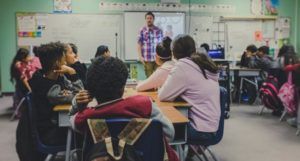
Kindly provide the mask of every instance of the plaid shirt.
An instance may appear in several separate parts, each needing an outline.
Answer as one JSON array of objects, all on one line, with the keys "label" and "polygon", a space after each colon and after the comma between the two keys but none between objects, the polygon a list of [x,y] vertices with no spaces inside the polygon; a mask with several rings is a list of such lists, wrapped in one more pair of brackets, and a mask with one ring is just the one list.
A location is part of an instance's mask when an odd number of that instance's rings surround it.
[{"label": "plaid shirt", "polygon": [[153,28],[149,28],[146,26],[141,29],[139,34],[138,37],[138,43],[141,44],[142,48],[141,50],[143,59],[147,62],[151,62],[155,61],[156,49],[157,44],[161,42],[162,42],[163,37],[163,33],[162,30],[155,26]]}]

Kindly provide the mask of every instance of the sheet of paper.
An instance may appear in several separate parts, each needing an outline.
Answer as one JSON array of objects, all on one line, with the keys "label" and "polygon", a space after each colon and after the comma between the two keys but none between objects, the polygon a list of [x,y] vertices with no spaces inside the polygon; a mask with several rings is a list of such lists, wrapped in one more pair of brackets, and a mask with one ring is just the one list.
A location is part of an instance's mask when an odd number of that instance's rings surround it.
[{"label": "sheet of paper", "polygon": [[18,31],[21,32],[32,32],[36,31],[36,20],[34,15],[30,15],[28,16],[22,16],[18,17]]},{"label": "sheet of paper", "polygon": [[70,13],[72,12],[72,8],[71,3],[72,5],[72,0],[54,0],[54,12],[59,13]]}]

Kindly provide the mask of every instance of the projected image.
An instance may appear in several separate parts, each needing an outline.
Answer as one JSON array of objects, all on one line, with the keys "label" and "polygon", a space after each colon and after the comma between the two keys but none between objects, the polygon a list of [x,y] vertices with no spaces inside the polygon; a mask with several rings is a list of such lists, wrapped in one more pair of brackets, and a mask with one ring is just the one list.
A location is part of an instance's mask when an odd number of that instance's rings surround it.
[{"label": "projected image", "polygon": [[154,13],[156,17],[155,16],[155,20],[154,24],[161,29],[162,29],[164,36],[168,36],[172,39],[178,35],[178,34],[182,34],[185,33],[184,30],[185,27],[184,26],[185,22],[184,15],[183,13]]}]

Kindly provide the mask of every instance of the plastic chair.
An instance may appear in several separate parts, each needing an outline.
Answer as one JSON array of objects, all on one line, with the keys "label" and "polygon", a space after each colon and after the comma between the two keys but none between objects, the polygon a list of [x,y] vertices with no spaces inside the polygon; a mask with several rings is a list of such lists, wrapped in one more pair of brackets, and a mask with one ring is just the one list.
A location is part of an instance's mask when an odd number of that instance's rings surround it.
[{"label": "plastic chair", "polygon": [[28,111],[30,122],[31,128],[31,132],[34,142],[35,140],[35,145],[38,151],[44,154],[48,154],[47,155],[46,161],[49,161],[55,158],[56,154],[59,152],[65,151],[66,147],[65,145],[59,146],[51,146],[43,144],[40,139],[39,136],[34,119],[33,107],[32,100],[32,94],[30,93],[26,95],[25,98],[26,101],[28,106]]},{"label": "plastic chair", "polygon": [[21,107],[23,104],[25,100],[25,97],[22,97],[22,98],[18,104],[12,115],[10,119],[10,121],[13,121],[19,112]]},{"label": "plastic chair", "polygon": [[[153,119],[151,123],[148,127],[143,133],[134,145],[134,146],[137,151],[139,155],[140,153],[143,160],[144,161],[163,161],[164,155],[164,148],[163,135],[162,126],[160,122],[154,120]],[[131,119],[107,119],[106,122],[108,126],[110,133],[112,137],[117,138],[118,134],[120,133],[130,120]],[[86,155],[89,150],[92,146],[94,144],[92,138],[88,132],[86,132],[83,149],[83,158],[86,158]]]},{"label": "plastic chair", "polygon": [[[205,151],[209,151],[208,152],[212,157],[214,161],[218,161],[217,157],[215,155],[211,149],[209,147],[217,144],[222,140],[224,131],[225,112],[225,111],[227,99],[227,91],[224,87],[220,87],[220,104],[221,112],[219,124],[218,130],[216,132],[215,138],[212,140],[208,140],[195,145],[191,144],[190,145],[192,146],[189,146],[195,153],[197,157],[201,160],[202,160],[201,157],[202,155],[206,161],[208,161],[208,157],[205,153]],[[197,151],[200,150],[200,153]]]}]

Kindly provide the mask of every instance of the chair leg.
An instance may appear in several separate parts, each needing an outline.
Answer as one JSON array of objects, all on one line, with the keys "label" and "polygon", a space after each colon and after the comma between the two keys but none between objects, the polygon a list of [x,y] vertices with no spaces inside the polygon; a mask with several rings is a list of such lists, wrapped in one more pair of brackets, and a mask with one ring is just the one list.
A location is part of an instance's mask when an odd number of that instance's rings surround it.
[{"label": "chair leg", "polygon": [[197,158],[201,161],[203,161],[202,156],[201,158],[202,154],[199,154],[198,150],[196,146],[189,146],[189,147],[195,154]]},{"label": "chair leg", "polygon": [[204,156],[205,161],[209,161],[208,158],[205,153],[206,149],[205,147],[199,146],[200,151],[201,150],[203,158]]},{"label": "chair leg", "polygon": [[20,101],[12,115],[10,119],[12,121],[13,121],[15,117],[18,113],[20,109],[20,108],[25,100],[25,97],[23,97]]},{"label": "chair leg", "polygon": [[206,148],[207,150],[214,160],[214,161],[218,161],[217,157],[215,155],[209,147]]},{"label": "chair leg", "polygon": [[264,104],[263,106],[262,104],[261,109],[259,113],[259,115],[263,115],[262,114],[265,108]]},{"label": "chair leg", "polygon": [[240,105],[242,92],[243,87],[243,83],[244,79],[245,78],[241,77],[240,84],[239,97],[238,99],[240,100],[238,100],[239,102]]},{"label": "chair leg", "polygon": [[50,154],[48,154],[45,160],[46,161],[53,161],[56,155]]},{"label": "chair leg", "polygon": [[299,127],[296,133],[297,137],[298,136],[300,135],[300,129]]},{"label": "chair leg", "polygon": [[281,116],[279,120],[281,123],[285,117],[287,113],[287,111],[285,109]]}]

